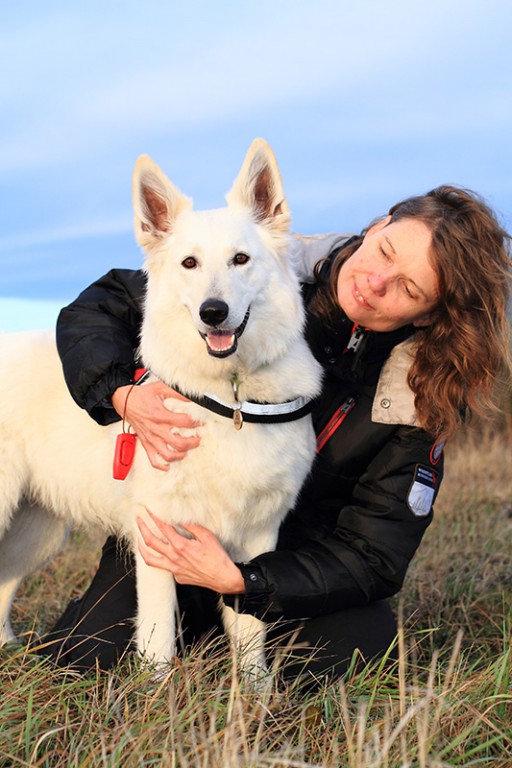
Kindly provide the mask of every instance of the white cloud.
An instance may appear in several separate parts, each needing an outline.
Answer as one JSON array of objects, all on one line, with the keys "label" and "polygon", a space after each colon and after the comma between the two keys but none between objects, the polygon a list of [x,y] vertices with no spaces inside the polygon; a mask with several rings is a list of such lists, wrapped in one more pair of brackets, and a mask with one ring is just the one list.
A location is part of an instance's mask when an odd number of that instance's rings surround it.
[{"label": "white cloud", "polygon": [[[91,247],[92,258],[126,262],[126,237],[101,242],[100,237],[132,232],[129,179],[136,155],[147,150],[178,185],[204,208],[221,200],[252,137],[262,135],[274,145],[297,219],[305,212],[307,224],[321,229],[324,211],[329,211],[329,225],[350,208],[342,227],[360,203],[363,221],[370,207],[405,187],[423,188],[432,175],[500,193],[500,208],[510,208],[512,95],[509,80],[512,63],[509,39],[512,9],[508,0],[390,0],[319,0],[304,4],[295,0],[221,1],[199,0],[177,3],[166,0],[90,0],[82,4],[58,0],[20,0],[0,10],[0,103],[3,109],[0,124],[0,193],[0,251],[4,273],[4,291],[18,290],[20,275],[39,276],[44,287],[60,272],[60,286],[88,255],[89,243],[76,242],[90,236],[99,237]],[[9,283],[9,267],[19,282]]]},{"label": "white cloud", "polygon": [[[405,103],[411,101],[411,87],[418,105],[408,120],[442,131],[444,109],[452,97],[459,100],[462,76],[482,66],[479,56],[468,56],[471,41],[472,54],[485,52],[492,59],[496,37],[502,34],[496,14],[508,6],[495,1],[483,13],[478,2],[452,0],[449,15],[440,0],[412,5],[404,0],[351,2],[318,2],[314,5],[262,0],[257,5],[225,3],[212,12],[209,2],[194,2],[186,8],[164,2],[126,3],[120,16],[121,5],[92,3],[82,7],[53,3],[53,13],[45,15],[43,5],[31,20],[6,28],[0,38],[2,54],[16,73],[0,90],[0,99],[10,112],[0,140],[0,163],[5,171],[67,163],[72,158],[103,154],[134,136],[171,135],[186,129],[269,113],[276,108],[313,107],[319,99],[332,100],[334,119],[340,107],[351,114],[353,104],[371,102],[375,94],[393,93],[396,103],[402,89]],[[421,92],[428,99],[436,89],[440,114],[426,116],[421,110]],[[465,123],[480,122],[483,111],[481,107],[464,113]],[[395,106],[390,112],[397,131],[406,115],[397,114]],[[489,40],[477,23],[496,28]],[[374,120],[363,127],[373,135],[378,128]],[[468,78],[467,87],[479,87],[475,77]],[[455,79],[458,84],[452,95],[450,83]]]},{"label": "white cloud", "polygon": [[[104,220],[100,219],[93,221],[71,225],[67,227],[51,228],[22,233],[0,238],[0,252],[11,252],[15,253],[20,250],[56,243],[77,240],[85,238],[124,233],[132,231],[133,227],[132,219],[127,217],[120,217],[116,219],[109,218]],[[17,259],[17,256],[13,256],[13,261]]]}]

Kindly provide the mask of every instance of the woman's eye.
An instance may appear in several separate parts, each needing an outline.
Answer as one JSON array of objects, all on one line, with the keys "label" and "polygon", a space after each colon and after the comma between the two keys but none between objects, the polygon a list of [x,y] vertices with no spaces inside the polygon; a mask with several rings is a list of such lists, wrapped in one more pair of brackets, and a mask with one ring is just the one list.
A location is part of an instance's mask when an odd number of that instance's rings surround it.
[{"label": "woman's eye", "polygon": [[237,266],[243,265],[247,264],[250,260],[250,256],[244,253],[240,252],[241,253],[236,253],[233,258],[233,264]]},{"label": "woman's eye", "polygon": [[416,297],[415,293],[411,290],[410,286],[406,283],[404,283],[403,286],[406,293],[411,299],[415,299]]},{"label": "woman's eye", "polygon": [[391,259],[391,258],[385,250],[381,247],[380,246],[380,251],[385,260],[390,261]]},{"label": "woman's eye", "polygon": [[197,262],[196,258],[192,256],[187,256],[181,263],[182,266],[187,269],[193,269],[197,266]]}]

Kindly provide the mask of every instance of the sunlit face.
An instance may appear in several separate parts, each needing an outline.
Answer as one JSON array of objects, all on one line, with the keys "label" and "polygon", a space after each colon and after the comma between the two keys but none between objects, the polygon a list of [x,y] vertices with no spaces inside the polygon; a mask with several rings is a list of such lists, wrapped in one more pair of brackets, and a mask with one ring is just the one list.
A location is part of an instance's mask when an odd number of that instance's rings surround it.
[{"label": "sunlit face", "polygon": [[411,323],[418,327],[430,324],[431,314],[438,301],[438,278],[429,258],[432,240],[430,231],[426,224],[418,220],[405,218],[391,223],[389,217],[369,229],[360,246],[340,269],[337,284],[337,296],[340,306],[352,321],[371,330],[383,332],[390,331]]}]

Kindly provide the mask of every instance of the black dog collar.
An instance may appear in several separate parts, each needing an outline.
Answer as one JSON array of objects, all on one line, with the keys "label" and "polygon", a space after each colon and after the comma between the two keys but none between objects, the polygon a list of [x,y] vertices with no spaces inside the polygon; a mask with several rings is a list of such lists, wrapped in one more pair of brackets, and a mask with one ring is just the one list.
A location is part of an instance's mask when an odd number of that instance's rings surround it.
[{"label": "black dog collar", "polygon": [[[171,385],[178,393],[199,405],[219,415],[233,419],[235,426],[240,428],[243,421],[254,423],[282,423],[297,420],[311,412],[314,402],[312,398],[301,397],[281,403],[261,403],[249,401],[241,401],[238,406],[234,407],[210,394],[202,396],[193,396],[180,390],[176,385]],[[241,419],[240,426],[236,423]]]},{"label": "black dog collar", "polygon": [[[301,397],[281,403],[262,403],[250,401],[244,401],[238,402],[238,380],[235,374],[232,381],[234,396],[237,403],[234,407],[211,394],[200,396],[191,395],[183,391],[176,384],[169,384],[178,394],[215,413],[224,417],[232,419],[236,429],[241,429],[244,421],[251,423],[284,423],[297,420],[311,412],[314,402],[313,398]],[[138,369],[136,377],[136,384],[142,384],[152,372],[148,369]]]}]

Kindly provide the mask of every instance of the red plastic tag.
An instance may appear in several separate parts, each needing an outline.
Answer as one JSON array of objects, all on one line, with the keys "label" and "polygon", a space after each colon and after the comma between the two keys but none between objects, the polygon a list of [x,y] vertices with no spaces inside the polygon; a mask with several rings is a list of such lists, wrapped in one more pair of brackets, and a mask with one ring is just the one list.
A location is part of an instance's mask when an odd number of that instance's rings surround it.
[{"label": "red plastic tag", "polygon": [[134,460],[136,445],[136,434],[124,432],[117,436],[113,465],[113,475],[114,479],[123,480],[127,477]]}]

